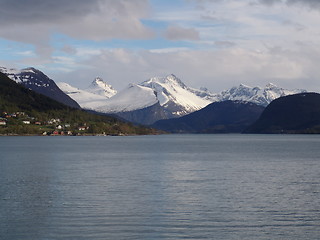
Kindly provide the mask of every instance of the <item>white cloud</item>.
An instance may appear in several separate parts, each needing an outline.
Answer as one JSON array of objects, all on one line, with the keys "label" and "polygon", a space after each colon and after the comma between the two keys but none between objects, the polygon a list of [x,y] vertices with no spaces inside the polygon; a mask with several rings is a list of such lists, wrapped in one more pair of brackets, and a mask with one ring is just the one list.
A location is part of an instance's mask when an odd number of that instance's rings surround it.
[{"label": "white cloud", "polygon": [[[189,0],[184,2],[187,6],[173,8],[169,5],[160,11],[150,14],[150,3],[146,0],[91,0],[67,0],[34,0],[22,1],[0,0],[0,14],[1,28],[0,37],[16,41],[35,44],[37,56],[28,53],[20,63],[37,67],[41,66],[59,81],[75,82],[79,86],[87,85],[95,76],[99,75],[119,89],[131,82],[137,83],[154,76],[163,76],[167,74],[174,73],[189,85],[195,87],[206,86],[214,92],[242,83],[250,85],[263,85],[270,81],[285,87],[299,87],[319,91],[317,78],[320,74],[318,64],[320,60],[320,31],[319,27],[320,17],[319,11],[310,10],[311,8],[318,9],[318,1],[283,0],[279,1],[247,0],[240,1],[230,0]],[[59,49],[54,49],[51,36],[52,32],[69,36],[63,46],[59,45]],[[161,37],[153,39],[153,42],[148,42],[156,33],[170,40],[189,40],[183,47],[178,41],[162,42]],[[144,39],[145,41],[100,42],[97,46],[95,41],[102,41],[106,39]],[[145,48],[140,42],[146,43],[148,50],[140,50]],[[72,39],[77,39],[76,45]],[[116,47],[112,49],[109,43]]]},{"label": "white cloud", "polygon": [[295,51],[291,51],[279,48],[273,48],[260,52],[237,48],[231,48],[220,50],[201,51],[189,50],[174,52],[132,51],[122,49],[108,50],[104,50],[98,55],[89,58],[81,63],[84,66],[88,66],[88,68],[79,69],[67,75],[56,75],[57,77],[67,79],[79,86],[86,86],[98,74],[119,90],[123,88],[130,83],[139,83],[151,77],[158,76],[164,76],[171,73],[175,74],[190,86],[197,87],[206,86],[212,91],[219,91],[243,83],[254,86],[258,85],[262,86],[270,82],[289,88],[305,88],[316,91],[320,90],[316,79],[320,74],[320,70],[314,66],[313,61],[319,62],[320,58],[320,48],[310,56],[308,47],[302,47]]},{"label": "white cloud", "polygon": [[30,50],[26,50],[26,51],[17,52],[17,55],[20,55],[26,57],[34,57],[34,52]]},{"label": "white cloud", "polygon": [[273,0],[258,0],[258,2],[265,4],[270,6],[276,4],[287,4],[288,6],[292,6],[296,5],[301,6],[305,6],[312,10],[313,9],[320,9],[320,4],[319,0],[279,0],[281,1]]}]

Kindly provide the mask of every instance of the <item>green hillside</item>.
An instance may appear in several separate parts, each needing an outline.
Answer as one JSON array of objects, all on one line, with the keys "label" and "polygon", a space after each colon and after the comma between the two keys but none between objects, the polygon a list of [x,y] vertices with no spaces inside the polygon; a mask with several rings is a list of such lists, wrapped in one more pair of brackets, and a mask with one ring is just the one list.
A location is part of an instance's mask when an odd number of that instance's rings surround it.
[{"label": "green hillside", "polygon": [[156,134],[157,132],[153,129],[137,126],[123,122],[115,118],[108,116],[101,116],[84,111],[68,107],[56,101],[27,89],[11,80],[5,75],[0,72],[0,134],[18,134],[65,135],[94,135],[98,134],[115,135],[123,135]]}]

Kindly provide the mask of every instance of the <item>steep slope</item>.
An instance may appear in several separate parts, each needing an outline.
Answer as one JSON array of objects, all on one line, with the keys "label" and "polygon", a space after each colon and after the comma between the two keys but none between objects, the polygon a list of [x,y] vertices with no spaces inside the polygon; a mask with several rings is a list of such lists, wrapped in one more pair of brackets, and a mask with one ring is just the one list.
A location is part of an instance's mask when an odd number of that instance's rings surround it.
[{"label": "steep slope", "polygon": [[71,86],[70,84],[61,82],[62,83],[57,83],[58,87],[66,94],[77,102],[82,108],[92,110],[97,110],[98,108],[103,106],[107,104],[106,101],[108,99],[115,95],[118,92],[110,85],[109,85],[100,78],[98,77],[94,79],[94,80],[89,87],[84,90]]},{"label": "steep slope", "polygon": [[257,121],[244,132],[249,133],[320,133],[320,94],[314,93],[302,93],[300,94],[292,95],[284,97],[279,98],[270,103]]},{"label": "steep slope", "polygon": [[144,125],[149,125],[161,119],[165,119],[167,118],[163,108],[161,107],[159,103],[157,103],[153,105],[145,108],[131,111],[124,112],[120,112],[116,113],[116,115],[131,122]]},{"label": "steep slope", "polygon": [[172,74],[163,78],[152,78],[138,85],[152,89],[155,93],[158,100],[160,104],[164,109],[168,118],[177,117],[182,116],[195,111],[201,109],[211,103],[211,101],[202,97],[198,96],[194,91],[190,90],[182,81]]},{"label": "steep slope", "polygon": [[132,111],[149,107],[157,103],[158,101],[155,94],[153,90],[149,88],[133,84],[130,84],[129,86],[111,98],[107,99],[104,106],[98,108],[95,110],[102,112],[108,113],[112,113],[125,112]]},{"label": "steep slope", "polygon": [[[59,119],[59,124],[68,123],[67,131],[72,130],[73,133],[90,134],[101,134],[101,133],[114,135],[125,134],[152,134],[156,133],[154,130],[146,128],[134,126],[130,124],[120,121],[114,117],[97,115],[88,113],[85,111],[69,107],[41,94],[35,92],[26,88],[10,79],[4,74],[0,72],[0,111],[1,121],[7,123],[0,126],[0,134],[41,134],[45,131],[51,130],[56,131],[56,125],[48,123],[50,119]],[[30,123],[26,125],[22,123],[22,120],[28,120]],[[78,130],[78,126],[85,126],[85,130]],[[17,117],[18,113],[24,117],[20,119]],[[41,122],[41,125],[36,124],[32,122]]]},{"label": "steep slope", "polygon": [[66,94],[78,103],[82,108],[87,109],[93,110],[104,105],[106,100],[108,99],[106,96],[95,94],[72,86],[67,83],[59,82],[61,83],[57,83],[57,86]]},{"label": "steep slope", "polygon": [[102,78],[98,77],[94,79],[94,80],[89,87],[85,89],[85,91],[98,95],[102,96],[106,98],[109,98],[115,95],[117,92],[113,87],[105,82]]},{"label": "steep slope", "polygon": [[20,70],[4,68],[5,67],[0,67],[0,71],[6,75],[11,79],[27,88],[51,98],[66,105],[71,107],[80,108],[79,104],[64,93],[56,84],[56,83],[42,72],[34,68],[28,68]]},{"label": "steep slope", "polygon": [[152,127],[166,131],[176,133],[240,133],[256,120],[263,111],[264,107],[256,105],[256,104],[238,101],[225,101],[223,102],[219,102],[213,103],[202,109],[185,116],[178,118],[165,120],[161,120],[153,124]]}]

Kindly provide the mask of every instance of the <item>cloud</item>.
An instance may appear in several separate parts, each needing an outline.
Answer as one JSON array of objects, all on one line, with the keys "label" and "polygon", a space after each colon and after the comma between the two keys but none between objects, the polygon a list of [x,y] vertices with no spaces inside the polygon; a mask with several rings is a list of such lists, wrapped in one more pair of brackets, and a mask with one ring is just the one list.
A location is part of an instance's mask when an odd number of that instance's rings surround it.
[{"label": "cloud", "polygon": [[169,26],[166,31],[165,34],[166,39],[175,41],[180,40],[200,40],[199,33],[196,29],[192,28],[186,28],[178,26]]},{"label": "cloud", "polygon": [[[205,87],[215,92],[223,90],[242,83],[254,86],[263,86],[269,82],[272,82],[280,86],[288,88],[307,88],[314,91],[320,91],[316,77],[320,75],[320,70],[315,66],[314,62],[320,62],[320,48],[316,49],[305,46],[300,46],[302,47],[294,51],[288,50],[281,48],[270,48],[263,51],[255,51],[238,48],[237,47],[224,49],[212,50],[183,50],[176,52],[154,52],[149,50],[133,51],[123,49],[101,50],[99,54],[77,63],[87,67],[69,73],[66,75],[54,73],[56,78],[60,81],[67,79],[70,83],[80,87],[86,87],[95,76],[99,75],[119,90],[125,87],[130,83],[138,83],[155,76],[163,76],[173,73],[183,80],[186,84],[192,87]],[[78,82],[72,82],[73,79]]]},{"label": "cloud", "polygon": [[147,0],[137,0],[133,1],[127,0],[88,0],[57,0],[53,1],[49,0],[34,0],[22,1],[0,0],[0,16],[1,28],[0,37],[5,39],[28,43],[36,45],[38,49],[38,53],[42,55],[50,54],[50,49],[49,44],[52,33],[62,33],[77,39],[81,39],[99,41],[116,38],[121,39],[147,39],[153,37],[153,31],[144,25],[141,20],[148,15],[149,7]]},{"label": "cloud", "polygon": [[61,48],[61,52],[62,50],[63,52],[68,54],[73,55],[77,54],[77,52],[76,48],[70,45],[65,45]]},{"label": "cloud", "polygon": [[98,6],[99,0],[83,1],[85,0],[70,0],[66,1],[62,0],[57,0],[53,1],[47,0],[29,0],[23,1],[1,0],[0,3],[1,7],[0,12],[0,19],[3,24],[8,24],[12,25],[17,24],[36,24],[40,22],[44,22],[49,23],[53,21],[56,22],[58,21],[63,22],[70,19],[88,14],[88,12],[98,11]]},{"label": "cloud", "polygon": [[318,0],[279,0],[281,1],[273,0],[258,0],[258,2],[265,4],[270,6],[274,4],[283,3],[287,4],[289,6],[295,5],[297,4],[302,6],[306,6],[310,8],[311,9],[320,9],[320,1]]},{"label": "cloud", "polygon": [[[163,76],[167,74],[174,73],[189,85],[196,87],[205,86],[214,92],[242,83],[250,85],[263,85],[270,81],[284,87],[302,87],[308,84],[311,90],[320,90],[317,82],[320,71],[316,63],[320,62],[319,11],[309,11],[318,7],[318,1],[304,0],[245,0],[241,1],[229,0],[195,0],[177,1],[173,4],[161,3],[161,6],[148,6],[161,1],[133,0],[56,0],[0,0],[0,16],[1,26],[0,37],[11,40],[35,45],[37,56],[32,54],[14,64],[33,65],[48,73],[58,81],[65,81],[86,87],[93,78],[99,75],[119,90],[131,82],[137,83],[154,76]],[[160,38],[152,38],[157,30],[164,35]],[[151,40],[152,41],[128,41],[134,39]],[[28,45],[27,50],[33,51],[34,47]],[[117,40],[103,42],[110,39]],[[181,44],[185,40],[189,42]],[[121,39],[126,41],[116,41]]]}]

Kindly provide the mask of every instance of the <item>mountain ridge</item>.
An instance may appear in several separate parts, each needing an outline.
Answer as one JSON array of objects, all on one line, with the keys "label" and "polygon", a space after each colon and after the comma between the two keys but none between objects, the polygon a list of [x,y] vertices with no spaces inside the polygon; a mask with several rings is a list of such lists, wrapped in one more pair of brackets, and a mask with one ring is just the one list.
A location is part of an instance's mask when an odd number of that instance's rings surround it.
[{"label": "mountain ridge", "polygon": [[263,112],[258,120],[245,130],[245,133],[320,133],[320,94],[316,93],[309,92],[307,93],[303,93],[286,96],[277,99],[271,102],[266,108]]},{"label": "mountain ridge", "polygon": [[[257,105],[267,106],[270,102],[279,97],[303,92],[307,91],[303,89],[298,89],[290,90],[279,87],[271,83],[266,84],[264,88],[257,86],[253,87],[243,84],[239,84],[239,86],[235,86],[217,93],[213,93],[205,88],[196,89],[196,88],[189,87],[173,74],[171,74],[164,77],[153,77],[138,84],[132,84],[128,87],[135,85],[147,87],[153,90],[161,106],[163,106],[170,109],[169,105],[182,106],[183,110],[180,112],[172,110],[172,117],[177,117],[198,110],[211,103],[230,100],[236,100],[256,103]],[[145,106],[138,107],[132,110],[140,109]],[[122,110],[120,106],[117,111],[121,112]],[[111,98],[117,95],[115,92],[114,95],[109,98]],[[188,96],[188,99],[182,98]],[[190,95],[192,99],[190,102]],[[181,91],[186,91],[182,93]]]},{"label": "mountain ridge", "polygon": [[225,101],[212,103],[202,109],[181,117],[172,119],[160,120],[151,125],[152,127],[173,133],[240,133],[255,121],[263,111],[264,107],[257,105],[257,104],[240,101],[234,101],[229,100]]},{"label": "mountain ridge", "polygon": [[108,114],[115,114],[124,117],[126,120],[135,122],[138,118],[141,124],[148,124],[161,119],[167,119],[181,117],[201,109],[214,102],[220,102],[229,100],[251,102],[259,105],[266,106],[275,99],[284,96],[307,91],[298,89],[294,90],[289,90],[278,87],[270,83],[263,88],[259,87],[252,87],[242,84],[214,94],[205,88],[198,89],[189,87],[180,79],[173,74],[168,75],[164,77],[154,77],[146,80],[138,84],[131,84],[126,88],[118,92],[110,85],[105,82],[102,78],[96,77],[87,88],[83,89],[76,88],[67,83],[56,83],[50,79],[40,71],[34,68],[27,68],[23,70],[9,69],[1,67],[0,71],[4,72],[13,80],[37,92],[74,107],[82,108]]},{"label": "mountain ridge", "polygon": [[96,77],[89,86],[85,90],[94,94],[104,96],[107,98],[109,98],[117,94],[117,92],[112,86],[108,84],[100,77]]},{"label": "mountain ridge", "polygon": [[[287,95],[306,91],[304,90],[289,90],[278,87],[271,83],[267,84],[264,88],[258,87],[252,87],[242,84],[220,92],[221,93],[211,93],[208,89],[204,88],[198,89],[189,87],[180,79],[173,74],[164,77],[154,77],[137,84],[131,84],[126,88],[106,100],[88,102],[84,105],[80,101],[80,105],[88,109],[92,109],[100,112],[116,114],[120,115],[129,121],[135,121],[140,118],[140,124],[148,124],[152,121],[181,117],[201,109],[214,102],[221,102],[230,100],[237,101],[251,102],[265,107],[276,98]],[[151,112],[147,114],[148,110],[150,111],[156,108],[158,113],[163,112],[160,114],[155,114]],[[140,113],[147,119],[143,120],[137,115]],[[155,105],[159,103],[161,110]]]},{"label": "mountain ridge", "polygon": [[11,68],[0,67],[0,72],[4,73],[7,76],[12,80],[19,84],[23,85],[23,86],[36,92],[42,94],[71,107],[80,108],[79,104],[73,99],[63,92],[56,84],[56,83],[41,71],[32,67],[19,70]]}]

